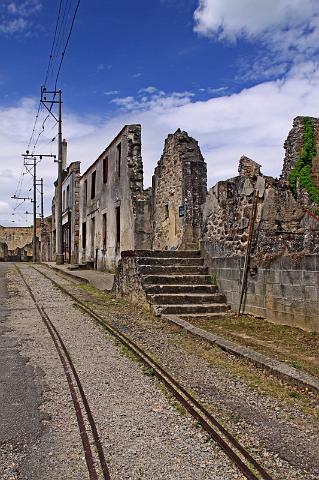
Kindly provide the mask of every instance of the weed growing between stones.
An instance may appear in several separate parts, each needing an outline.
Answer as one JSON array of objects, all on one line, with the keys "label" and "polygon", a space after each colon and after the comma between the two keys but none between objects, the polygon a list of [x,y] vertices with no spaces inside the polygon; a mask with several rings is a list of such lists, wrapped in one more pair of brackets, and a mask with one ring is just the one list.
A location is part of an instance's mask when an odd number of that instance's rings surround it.
[{"label": "weed growing between stones", "polygon": [[217,285],[216,273],[215,272],[211,272],[210,277],[210,281],[211,285],[215,286],[216,285]]}]

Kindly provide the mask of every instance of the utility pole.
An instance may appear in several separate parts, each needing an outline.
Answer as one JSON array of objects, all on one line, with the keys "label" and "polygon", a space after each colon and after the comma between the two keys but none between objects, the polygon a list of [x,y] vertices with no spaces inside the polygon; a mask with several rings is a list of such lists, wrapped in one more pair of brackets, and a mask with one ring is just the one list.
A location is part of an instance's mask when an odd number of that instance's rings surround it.
[{"label": "utility pole", "polygon": [[62,158],[62,99],[61,97],[62,93],[60,89],[58,92],[58,107],[59,112],[58,121],[58,178],[57,201],[57,250],[56,264],[61,265],[64,263],[63,241],[62,222],[62,177],[63,173]]},{"label": "utility pole", "polygon": [[[37,260],[36,229],[37,225],[36,224],[36,191],[37,187],[36,174],[36,169],[37,161],[36,156],[30,155],[28,151],[23,155],[24,159],[24,165],[29,173],[33,176],[33,198],[31,201],[33,204],[33,229],[32,252],[32,258],[34,264]],[[27,167],[32,167],[33,171],[32,171]],[[32,163],[28,163],[29,159]],[[14,196],[13,198],[18,198]]]},{"label": "utility pole", "polygon": [[[62,178],[63,174],[62,155],[62,90],[47,91],[45,87],[41,87],[41,102],[57,122],[58,124],[58,179],[57,183],[56,206],[56,264],[61,266],[64,262],[63,242],[62,219]],[[51,111],[54,104],[58,104],[58,117]],[[48,95],[53,97],[50,100]],[[50,108],[46,105],[46,104],[50,104]],[[57,101],[55,99],[57,95]]]},{"label": "utility pole", "polygon": [[[28,149],[25,154],[21,154],[24,158],[24,165],[29,173],[33,176],[33,200],[30,201],[33,203],[33,239],[32,243],[33,259],[34,264],[37,260],[37,237],[36,233],[37,227],[36,221],[37,215],[37,207],[36,203],[37,195],[37,187],[40,183],[41,189],[41,224],[43,224],[43,179],[37,182],[36,174],[37,156],[41,161],[43,157],[51,157],[56,158],[56,155],[29,155]],[[27,167],[32,167],[34,171],[32,171]],[[21,199],[15,196],[14,196],[11,198]],[[28,163],[28,160],[31,160],[32,163]]]},{"label": "utility pole", "polygon": [[41,205],[41,225],[43,228],[44,224],[44,211],[43,194],[43,178],[41,178],[40,181],[40,187]]},{"label": "utility pole", "polygon": [[37,228],[36,221],[36,216],[37,218],[36,211],[37,206],[36,203],[37,192],[36,171],[36,166],[37,164],[36,157],[33,157],[33,246],[32,244],[33,250],[33,263],[36,263],[37,259],[37,244],[36,239],[37,241],[36,230],[36,226]]}]

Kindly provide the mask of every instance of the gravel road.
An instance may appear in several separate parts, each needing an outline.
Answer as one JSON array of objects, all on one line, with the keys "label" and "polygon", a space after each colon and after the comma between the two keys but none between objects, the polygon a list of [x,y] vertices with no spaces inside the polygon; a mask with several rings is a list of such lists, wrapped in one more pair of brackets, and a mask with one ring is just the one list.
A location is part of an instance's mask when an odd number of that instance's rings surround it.
[{"label": "gravel road", "polygon": [[[60,332],[71,355],[89,400],[102,442],[112,479],[123,480],[127,479],[222,480],[243,478],[214,443],[209,440],[204,432],[186,415],[181,414],[163,392],[154,379],[145,374],[140,364],[133,361],[113,339],[83,313],[73,306],[72,301],[64,295],[30,266],[21,265],[21,270],[30,284],[34,294]],[[10,296],[8,302],[9,314],[6,319],[9,334],[19,339],[21,356],[27,359],[34,372],[42,372],[36,378],[42,393],[39,409],[41,420],[41,431],[26,453],[18,458],[17,477],[9,476],[5,479],[18,478],[22,480],[82,480],[88,477],[74,410],[61,364],[50,337],[21,278],[16,271],[10,271],[8,288]]]},{"label": "gravel road", "polygon": [[[210,407],[211,411],[217,415],[241,441],[277,479],[294,480],[319,480],[319,445],[318,398],[310,395],[305,405],[310,406],[308,414],[307,408],[301,408],[302,400],[294,402],[294,396],[299,396],[298,391],[284,385],[236,358],[231,356],[204,342],[193,338],[162,320],[145,315],[139,315],[135,308],[128,308],[123,312],[114,313],[114,309],[106,307],[101,299],[95,299],[76,285],[53,272],[48,272],[51,277],[78,296],[95,303],[95,308],[112,324],[146,348],[172,372],[180,380]],[[259,380],[268,383],[270,392],[266,394],[259,386]],[[272,386],[275,394],[270,393]]]}]

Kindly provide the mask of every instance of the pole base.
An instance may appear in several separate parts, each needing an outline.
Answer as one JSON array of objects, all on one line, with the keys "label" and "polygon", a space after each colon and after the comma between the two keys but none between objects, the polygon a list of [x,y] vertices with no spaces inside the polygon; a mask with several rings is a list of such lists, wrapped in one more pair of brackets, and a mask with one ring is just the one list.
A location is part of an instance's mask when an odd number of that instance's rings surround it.
[{"label": "pole base", "polygon": [[64,263],[64,255],[62,254],[56,254],[56,265],[63,265]]}]

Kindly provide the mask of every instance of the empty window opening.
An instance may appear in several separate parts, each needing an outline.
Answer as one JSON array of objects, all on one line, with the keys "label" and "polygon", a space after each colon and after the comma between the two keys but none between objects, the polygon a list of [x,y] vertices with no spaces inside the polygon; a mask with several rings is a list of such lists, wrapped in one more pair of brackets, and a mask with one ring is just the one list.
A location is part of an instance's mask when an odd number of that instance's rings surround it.
[{"label": "empty window opening", "polygon": [[107,240],[107,217],[106,213],[104,214],[103,215],[103,249],[106,250]]},{"label": "empty window opening", "polygon": [[83,222],[82,225],[82,248],[85,249],[86,247],[86,222]]},{"label": "empty window opening", "polygon": [[91,199],[93,199],[95,198],[96,190],[96,172],[95,170],[92,174],[91,181]]},{"label": "empty window opening", "polygon": [[107,183],[108,179],[108,157],[104,157],[103,162],[103,182],[106,183]]},{"label": "empty window opening", "polygon": [[87,180],[85,180],[84,185],[84,189],[85,203],[87,203],[88,195],[88,191]]},{"label": "empty window opening", "polygon": [[164,207],[164,218],[167,219],[169,218],[169,206],[167,203]]},{"label": "empty window opening", "polygon": [[120,177],[121,169],[121,158],[122,154],[121,147],[121,143],[117,145],[117,173],[118,177]]},{"label": "empty window opening", "polygon": [[120,218],[120,207],[116,207],[116,245],[119,246],[120,244],[120,235],[121,231]]},{"label": "empty window opening", "polygon": [[64,212],[65,208],[65,190],[63,192],[62,205],[62,209]]},{"label": "empty window opening", "polygon": [[68,184],[66,192],[66,209],[70,208],[70,189]]},{"label": "empty window opening", "polygon": [[91,252],[92,256],[94,256],[94,252],[95,238],[95,218],[94,216],[91,220]]}]

